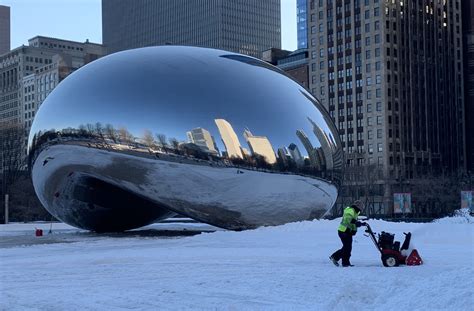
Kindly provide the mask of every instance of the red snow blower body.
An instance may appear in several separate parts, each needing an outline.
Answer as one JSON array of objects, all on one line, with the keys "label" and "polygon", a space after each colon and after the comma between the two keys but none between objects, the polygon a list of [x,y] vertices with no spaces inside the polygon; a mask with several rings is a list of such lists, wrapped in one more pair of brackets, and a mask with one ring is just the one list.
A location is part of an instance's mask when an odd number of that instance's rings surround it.
[{"label": "red snow blower body", "polygon": [[406,254],[410,249],[411,233],[405,233],[405,241],[400,248],[400,241],[394,241],[394,234],[388,233],[383,231],[379,234],[377,239],[369,224],[365,223],[367,229],[365,231],[370,237],[381,254],[381,258],[382,262],[385,267],[393,267],[401,265],[421,265],[423,262],[421,258],[416,249],[412,249],[408,256],[403,255],[401,251],[405,251]]}]

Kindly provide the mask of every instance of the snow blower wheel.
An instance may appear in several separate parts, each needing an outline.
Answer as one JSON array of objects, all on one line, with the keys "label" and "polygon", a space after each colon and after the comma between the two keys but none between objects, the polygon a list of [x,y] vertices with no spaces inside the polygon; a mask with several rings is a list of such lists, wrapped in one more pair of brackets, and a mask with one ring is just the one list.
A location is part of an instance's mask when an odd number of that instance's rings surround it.
[{"label": "snow blower wheel", "polygon": [[394,255],[382,255],[382,262],[385,267],[395,267],[399,265],[397,259]]}]

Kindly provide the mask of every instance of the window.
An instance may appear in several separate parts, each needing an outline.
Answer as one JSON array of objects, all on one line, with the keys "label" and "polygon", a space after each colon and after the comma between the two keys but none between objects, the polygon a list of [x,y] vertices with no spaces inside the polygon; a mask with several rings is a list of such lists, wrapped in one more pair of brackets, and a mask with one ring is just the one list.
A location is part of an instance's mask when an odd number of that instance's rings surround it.
[{"label": "window", "polygon": [[376,75],[376,84],[380,84],[381,82],[381,75]]},{"label": "window", "polygon": [[368,63],[366,65],[366,71],[367,73],[371,71],[371,65],[372,64]]},{"label": "window", "polygon": [[372,122],[372,117],[367,117],[367,126],[372,126],[373,125]]},{"label": "window", "polygon": [[379,57],[380,55],[380,48],[376,48],[375,51],[375,57]]},{"label": "window", "polygon": [[382,103],[381,102],[377,102],[376,105],[376,111],[381,111],[382,109]]},{"label": "window", "polygon": [[372,130],[368,130],[367,134],[367,138],[370,140],[373,139],[373,131]]},{"label": "window", "polygon": [[371,154],[373,153],[373,144],[369,143],[368,146],[368,153]]},{"label": "window", "polygon": [[378,129],[377,132],[377,138],[380,139],[382,138],[382,129]]},{"label": "window", "polygon": [[377,121],[377,125],[382,125],[382,117],[381,116],[377,116],[376,121]]},{"label": "window", "polygon": [[368,113],[372,112],[372,104],[371,103],[367,103],[367,111]]},{"label": "window", "polygon": [[371,77],[367,77],[366,81],[366,85],[369,86],[372,84],[371,79]]},{"label": "window", "polygon": [[375,38],[375,42],[376,44],[380,43],[380,35],[378,34],[376,34],[374,38]]},{"label": "window", "polygon": [[382,143],[378,143],[377,146],[377,150],[378,152],[382,152],[383,151],[382,147]]},{"label": "window", "polygon": [[368,99],[372,99],[370,98],[372,97],[371,90],[368,90],[366,94],[366,98]]}]

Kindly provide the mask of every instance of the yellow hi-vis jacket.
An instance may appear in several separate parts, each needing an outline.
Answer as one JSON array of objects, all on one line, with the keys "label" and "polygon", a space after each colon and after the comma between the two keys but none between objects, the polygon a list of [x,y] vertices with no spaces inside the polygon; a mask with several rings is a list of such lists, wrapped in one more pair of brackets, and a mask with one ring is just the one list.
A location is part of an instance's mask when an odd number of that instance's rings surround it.
[{"label": "yellow hi-vis jacket", "polygon": [[352,207],[346,207],[344,210],[342,219],[337,231],[346,232],[347,227],[348,228],[352,231],[355,232],[357,231],[356,223],[359,213],[355,211],[356,210]]}]

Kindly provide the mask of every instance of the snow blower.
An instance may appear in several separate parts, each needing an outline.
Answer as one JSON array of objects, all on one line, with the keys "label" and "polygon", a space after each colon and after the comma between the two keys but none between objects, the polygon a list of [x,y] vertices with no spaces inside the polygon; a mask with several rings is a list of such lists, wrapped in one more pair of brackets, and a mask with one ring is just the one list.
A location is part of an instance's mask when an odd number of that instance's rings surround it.
[{"label": "snow blower", "polygon": [[366,227],[365,231],[370,237],[381,254],[381,258],[382,262],[385,267],[393,267],[401,265],[421,265],[423,262],[417,250],[410,248],[411,233],[404,233],[405,237],[404,242],[400,248],[400,241],[394,241],[394,234],[389,233],[382,231],[378,236],[378,241],[369,224],[367,223],[363,223]]}]

